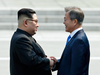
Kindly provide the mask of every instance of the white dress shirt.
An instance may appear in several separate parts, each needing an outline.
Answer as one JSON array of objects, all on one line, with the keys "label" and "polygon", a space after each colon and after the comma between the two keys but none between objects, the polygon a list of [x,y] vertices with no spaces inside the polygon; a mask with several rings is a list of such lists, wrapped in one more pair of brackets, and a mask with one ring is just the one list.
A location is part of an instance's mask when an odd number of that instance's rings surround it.
[{"label": "white dress shirt", "polygon": [[[81,27],[75,30],[70,34],[71,38],[70,39],[80,30],[84,28]],[[70,41],[70,40],[69,39],[69,41]]]}]

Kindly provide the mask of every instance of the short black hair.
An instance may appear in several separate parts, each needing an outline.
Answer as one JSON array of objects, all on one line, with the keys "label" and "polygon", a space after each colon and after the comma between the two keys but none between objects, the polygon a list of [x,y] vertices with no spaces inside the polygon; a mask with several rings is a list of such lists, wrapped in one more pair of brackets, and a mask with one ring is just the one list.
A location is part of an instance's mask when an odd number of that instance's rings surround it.
[{"label": "short black hair", "polygon": [[32,14],[36,14],[36,12],[32,9],[27,8],[23,8],[19,10],[17,14],[18,14],[18,21],[20,17],[20,16],[24,15],[29,18],[33,18],[32,15]]}]

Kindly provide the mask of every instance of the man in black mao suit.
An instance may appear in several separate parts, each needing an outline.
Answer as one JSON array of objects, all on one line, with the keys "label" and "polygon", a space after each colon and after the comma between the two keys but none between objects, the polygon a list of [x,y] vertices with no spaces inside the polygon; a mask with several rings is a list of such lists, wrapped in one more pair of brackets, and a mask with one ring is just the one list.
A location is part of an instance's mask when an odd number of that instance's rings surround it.
[{"label": "man in black mao suit", "polygon": [[32,36],[32,35],[36,34],[37,28],[39,26],[37,22],[38,20],[36,14],[36,12],[34,10],[26,8],[22,8],[24,9],[20,9],[18,12],[18,27],[17,29],[13,35],[11,40],[10,49],[10,75],[52,75],[51,72],[50,67],[53,66],[54,62],[52,61],[54,60],[48,59],[43,50],[41,47]]},{"label": "man in black mao suit", "polygon": [[84,18],[84,14],[82,10],[80,8],[76,7],[66,7],[65,9],[66,11],[64,19],[65,28],[66,32],[70,32],[70,34],[71,38],[70,38],[68,43],[66,45],[62,55],[60,59],[58,60],[55,59],[57,58],[51,57],[51,59],[57,61],[55,66],[54,66],[53,70],[58,70],[58,71],[57,75],[88,75],[89,62],[90,56],[90,52],[89,43],[86,35],[83,29],[82,28],[82,23]]}]

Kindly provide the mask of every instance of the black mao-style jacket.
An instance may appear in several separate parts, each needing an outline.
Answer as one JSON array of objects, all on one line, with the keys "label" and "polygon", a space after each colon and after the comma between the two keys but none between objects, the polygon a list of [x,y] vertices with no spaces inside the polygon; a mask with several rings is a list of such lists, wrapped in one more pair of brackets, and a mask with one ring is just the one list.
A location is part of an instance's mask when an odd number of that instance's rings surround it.
[{"label": "black mao-style jacket", "polygon": [[50,66],[50,64],[49,59],[47,59],[45,54],[42,48],[41,47],[31,35],[24,31],[20,29],[17,29],[13,35],[11,40],[10,47],[10,75],[51,75]]}]

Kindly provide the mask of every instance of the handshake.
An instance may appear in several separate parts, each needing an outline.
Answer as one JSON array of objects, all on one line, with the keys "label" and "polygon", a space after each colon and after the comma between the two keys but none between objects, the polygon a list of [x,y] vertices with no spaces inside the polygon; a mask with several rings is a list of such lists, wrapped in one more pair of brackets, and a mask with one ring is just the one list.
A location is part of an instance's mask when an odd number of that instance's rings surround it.
[{"label": "handshake", "polygon": [[57,60],[55,57],[51,56],[52,57],[47,57],[50,61],[50,69],[52,69],[55,64],[56,64]]}]

